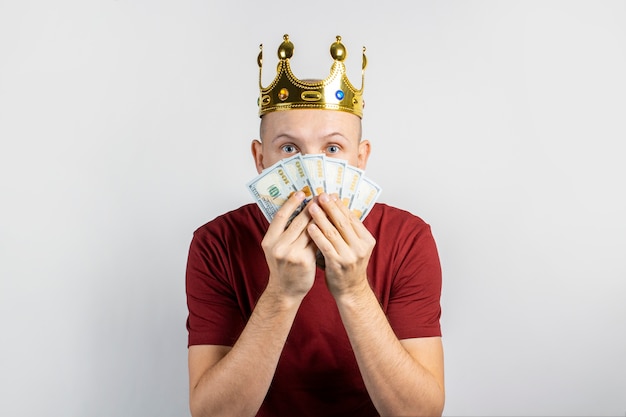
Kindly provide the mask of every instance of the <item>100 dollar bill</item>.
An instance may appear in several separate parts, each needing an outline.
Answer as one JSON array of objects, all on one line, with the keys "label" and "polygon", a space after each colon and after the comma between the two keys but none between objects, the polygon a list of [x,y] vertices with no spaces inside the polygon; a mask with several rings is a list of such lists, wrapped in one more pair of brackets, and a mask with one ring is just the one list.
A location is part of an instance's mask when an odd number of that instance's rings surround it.
[{"label": "100 dollar bill", "polygon": [[381,188],[371,180],[365,177],[362,177],[356,193],[349,207],[352,212],[362,221],[367,216],[381,192]]},{"label": "100 dollar bill", "polygon": [[297,154],[289,158],[282,160],[282,164],[285,168],[289,177],[293,182],[296,189],[301,190],[305,193],[307,199],[310,199],[313,195],[313,187],[309,178],[303,161],[300,154]]},{"label": "100 dollar bill", "polygon": [[316,196],[326,191],[326,180],[324,154],[311,154],[300,156],[303,162],[309,179],[313,188],[313,194]]},{"label": "100 dollar bill", "polygon": [[381,192],[381,188],[371,180],[365,177],[363,170],[349,165],[347,161],[335,158],[329,158],[322,154],[308,155],[297,154],[288,158],[284,159],[265,169],[254,179],[247,184],[248,188],[267,220],[271,222],[276,213],[294,192],[301,190],[305,193],[306,197],[304,201],[291,217],[295,217],[304,207],[310,199],[324,192],[337,194],[343,203],[361,220],[368,215]]},{"label": "100 dollar bill", "polygon": [[335,158],[331,158],[325,157],[326,192],[330,194],[337,194],[341,198],[342,191],[343,187],[343,182],[345,171],[346,171],[347,161],[340,159]]},{"label": "100 dollar bill", "polygon": [[352,204],[354,197],[358,191],[358,187],[360,184],[361,179],[364,175],[364,171],[358,168],[348,165],[345,171],[343,180],[342,191],[340,197],[344,205],[350,208]]},{"label": "100 dollar bill", "polygon": [[282,163],[277,163],[269,169],[264,170],[260,175],[248,183],[247,186],[262,211],[270,223],[276,213],[294,192],[298,191]]}]

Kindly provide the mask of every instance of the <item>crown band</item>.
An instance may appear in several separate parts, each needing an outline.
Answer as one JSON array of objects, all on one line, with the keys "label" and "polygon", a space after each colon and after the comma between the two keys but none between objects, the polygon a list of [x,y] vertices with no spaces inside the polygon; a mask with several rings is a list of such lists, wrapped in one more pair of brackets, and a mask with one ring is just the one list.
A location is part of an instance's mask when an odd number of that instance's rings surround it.
[{"label": "crown band", "polygon": [[261,44],[257,61],[259,68],[259,82],[260,94],[258,102],[259,108],[259,116],[275,111],[305,108],[310,109],[321,109],[338,110],[353,113],[362,119],[364,104],[363,98],[364,74],[367,62],[363,46],[361,88],[357,90],[347,78],[344,61],[347,55],[346,47],[341,43],[341,37],[337,36],[335,41],[330,48],[331,55],[334,60],[329,76],[325,80],[314,81],[300,80],[293,73],[290,66],[290,59],[293,55],[294,46],[286,33],[278,50],[278,56],[279,60],[276,78],[266,87],[262,87],[262,72],[263,48]]}]

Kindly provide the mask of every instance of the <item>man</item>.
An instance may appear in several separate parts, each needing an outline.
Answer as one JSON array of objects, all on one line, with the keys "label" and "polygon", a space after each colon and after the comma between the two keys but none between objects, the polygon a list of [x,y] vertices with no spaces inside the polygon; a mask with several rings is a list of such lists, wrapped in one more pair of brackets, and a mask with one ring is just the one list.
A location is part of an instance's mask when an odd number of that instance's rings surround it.
[{"label": "man", "polygon": [[[441,272],[435,244],[427,224],[405,211],[377,203],[363,223],[334,195],[322,194],[311,200],[295,218],[289,219],[307,197],[301,190],[290,197],[269,224],[257,206],[251,203],[215,219],[196,231],[190,249],[187,273],[190,397],[192,416],[308,416],[441,415],[444,401],[443,357],[439,321]],[[286,34],[279,51],[280,64],[276,80],[265,90],[261,85],[260,110],[261,117],[260,140],[252,142],[252,151],[258,172],[295,153],[326,155],[347,160],[352,165],[365,169],[370,152],[370,142],[361,139],[362,91],[354,89],[345,76],[345,50],[338,36],[330,51],[335,61],[330,77],[322,81],[298,81],[289,68],[293,47]],[[324,257],[324,270],[316,265],[316,251]]]}]

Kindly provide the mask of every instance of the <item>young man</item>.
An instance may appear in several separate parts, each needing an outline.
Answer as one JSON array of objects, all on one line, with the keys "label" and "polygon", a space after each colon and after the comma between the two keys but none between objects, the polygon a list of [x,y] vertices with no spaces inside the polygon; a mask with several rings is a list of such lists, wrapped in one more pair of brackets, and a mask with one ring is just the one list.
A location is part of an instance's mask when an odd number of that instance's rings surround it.
[{"label": "young man", "polygon": [[[303,192],[297,192],[283,205],[269,225],[257,205],[249,204],[219,217],[197,230],[191,243],[187,273],[190,397],[192,416],[309,416],[441,415],[444,403],[443,358],[439,321],[441,273],[436,247],[428,225],[410,213],[378,203],[362,223],[334,195],[320,194],[289,223],[292,214],[306,198]],[[322,81],[297,81],[288,64],[294,49],[286,34],[279,51],[280,64],[276,79],[266,90],[261,87],[260,110],[261,118],[260,141],[252,142],[252,151],[258,172],[295,153],[326,155],[347,160],[352,165],[364,169],[370,153],[370,142],[361,139],[362,91],[354,89],[345,76],[345,49],[338,38],[330,50],[335,61],[330,77]],[[324,258],[325,268],[316,267],[316,253],[319,249]],[[318,101],[304,100],[305,95]]]}]

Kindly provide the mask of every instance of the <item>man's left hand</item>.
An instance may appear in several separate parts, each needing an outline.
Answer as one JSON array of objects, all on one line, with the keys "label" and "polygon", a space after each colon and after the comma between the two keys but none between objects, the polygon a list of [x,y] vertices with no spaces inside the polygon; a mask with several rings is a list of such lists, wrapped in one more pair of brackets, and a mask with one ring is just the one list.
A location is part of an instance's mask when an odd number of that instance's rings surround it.
[{"label": "man's left hand", "polygon": [[357,217],[334,195],[323,193],[318,197],[316,202],[311,202],[308,208],[313,220],[308,227],[308,232],[325,259],[325,269],[327,284],[329,289],[335,298],[356,295],[369,286],[367,279],[367,268],[371,254],[376,242],[374,238]]}]

